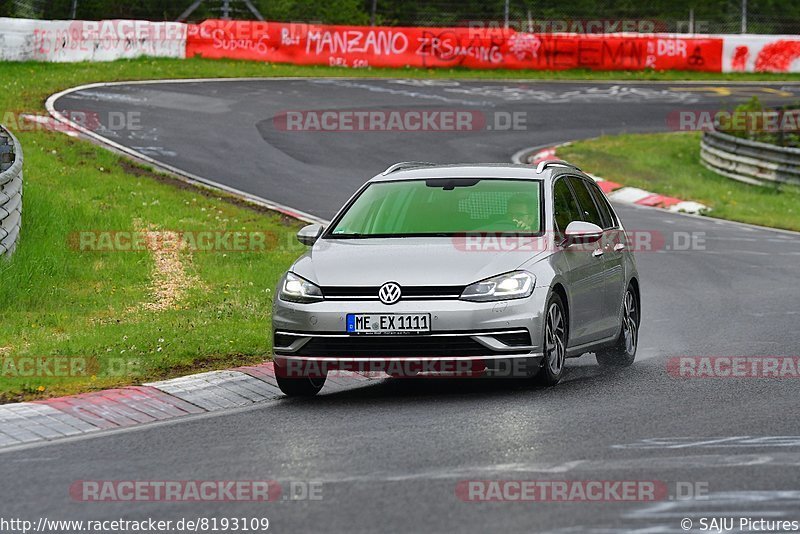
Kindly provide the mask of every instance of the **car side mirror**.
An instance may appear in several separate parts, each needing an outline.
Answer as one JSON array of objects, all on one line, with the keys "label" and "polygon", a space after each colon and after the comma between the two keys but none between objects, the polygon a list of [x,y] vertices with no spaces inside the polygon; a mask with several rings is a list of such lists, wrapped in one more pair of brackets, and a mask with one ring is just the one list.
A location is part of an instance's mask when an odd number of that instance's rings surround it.
[{"label": "car side mirror", "polygon": [[567,246],[578,243],[592,243],[601,239],[603,235],[603,229],[595,224],[582,221],[572,221],[567,227],[564,233],[564,240],[563,244]]},{"label": "car side mirror", "polygon": [[298,231],[297,236],[298,241],[304,245],[311,246],[319,239],[323,231],[323,226],[319,224],[311,224],[304,227]]}]

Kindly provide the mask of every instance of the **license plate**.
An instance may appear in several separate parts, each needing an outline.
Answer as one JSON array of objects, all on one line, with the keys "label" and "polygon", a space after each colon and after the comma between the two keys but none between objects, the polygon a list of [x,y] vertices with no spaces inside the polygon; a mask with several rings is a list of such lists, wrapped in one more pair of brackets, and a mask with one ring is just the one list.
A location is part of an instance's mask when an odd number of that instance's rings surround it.
[{"label": "license plate", "polygon": [[430,314],[347,314],[347,321],[346,328],[348,333],[372,333],[376,334],[393,333],[409,333],[426,332],[430,331]]}]

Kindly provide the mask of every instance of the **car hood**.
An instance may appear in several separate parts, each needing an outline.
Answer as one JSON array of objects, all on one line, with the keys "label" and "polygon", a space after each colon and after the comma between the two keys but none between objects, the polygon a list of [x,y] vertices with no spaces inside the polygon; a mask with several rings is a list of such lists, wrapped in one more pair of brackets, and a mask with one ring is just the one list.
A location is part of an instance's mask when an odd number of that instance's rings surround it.
[{"label": "car hood", "polygon": [[484,238],[468,241],[464,238],[436,237],[419,238],[400,238],[319,240],[309,252],[296,261],[292,268],[293,272],[321,286],[378,286],[388,281],[393,281],[406,286],[449,285],[466,285],[499,274],[517,269],[521,265],[544,253],[544,238],[525,238],[522,242],[518,239],[511,241],[500,238]]}]

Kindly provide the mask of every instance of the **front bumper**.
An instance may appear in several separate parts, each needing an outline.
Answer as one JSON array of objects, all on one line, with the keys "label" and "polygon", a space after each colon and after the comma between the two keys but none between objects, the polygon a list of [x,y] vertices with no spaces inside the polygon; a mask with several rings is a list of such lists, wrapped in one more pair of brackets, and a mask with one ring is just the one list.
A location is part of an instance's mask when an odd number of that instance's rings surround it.
[{"label": "front bumper", "polygon": [[[549,288],[536,288],[530,297],[523,299],[483,303],[458,300],[410,300],[387,306],[377,301],[325,301],[307,304],[289,303],[276,298],[273,316],[274,361],[278,369],[342,369],[358,371],[381,371],[401,366],[404,371],[410,369],[415,373],[430,370],[439,372],[491,369],[512,365],[517,368],[537,366],[542,358],[541,334],[543,313]],[[382,334],[347,334],[345,324],[348,313],[431,313],[431,331],[423,334],[388,335]]]}]

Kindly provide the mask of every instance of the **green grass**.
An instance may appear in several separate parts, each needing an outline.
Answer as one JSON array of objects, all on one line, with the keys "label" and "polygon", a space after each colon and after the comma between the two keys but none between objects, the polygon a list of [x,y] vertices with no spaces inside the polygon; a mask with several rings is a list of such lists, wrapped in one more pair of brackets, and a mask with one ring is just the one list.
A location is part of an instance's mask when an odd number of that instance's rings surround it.
[{"label": "green grass", "polygon": [[[272,291],[280,274],[298,254],[301,246],[292,244],[292,235],[300,226],[298,222],[235,204],[223,197],[169,184],[98,147],[51,134],[38,133],[24,135],[25,171],[24,220],[20,245],[11,262],[0,264],[0,348],[6,358],[67,356],[86,358],[89,369],[107,368],[112,360],[132,373],[104,377],[102,371],[87,372],[85,376],[53,378],[0,376],[0,395],[8,400],[27,395],[63,393],[166,376],[182,371],[210,369],[263,360],[270,355],[269,334]],[[188,280],[178,282],[185,294],[163,311],[148,310],[146,304],[157,301],[152,287],[157,281],[155,258],[151,251],[80,252],[71,244],[74,231],[134,231],[142,227],[170,230],[195,231],[202,230],[263,232],[271,236],[267,250],[246,252],[183,252],[178,255]]]},{"label": "green grass", "polygon": [[[300,223],[246,207],[225,196],[181,186],[92,144],[47,131],[16,130],[25,152],[25,193],[22,238],[13,261],[0,264],[0,365],[25,357],[50,358],[61,356],[85,359],[88,365],[86,375],[69,377],[17,377],[0,375],[0,402],[59,395],[260,361],[270,356],[270,314],[272,291],[280,274],[301,251],[291,237]],[[509,71],[472,71],[460,69],[357,69],[309,67],[197,58],[188,60],[152,59],[76,64],[0,63],[0,121],[14,126],[18,113],[44,113],[44,101],[50,94],[80,84],[102,81],[195,77],[324,76],[568,80],[706,80],[773,81],[800,80],[800,74],[724,74],[676,72]],[[73,232],[134,230],[140,223],[164,230],[247,230],[274,234],[276,245],[264,253],[206,252],[180,255],[188,280],[183,297],[163,312],[142,309],[153,297],[154,258],[151,252],[78,252],[67,244]],[[112,361],[127,371],[114,377],[102,375]],[[740,186],[717,180],[722,188],[745,191]],[[580,158],[580,145],[570,148]],[[722,204],[716,214],[726,213]]]},{"label": "green grass", "polygon": [[558,155],[576,164],[587,171],[616,182],[687,200],[694,200],[712,207],[710,216],[754,224],[800,231],[800,188],[789,186],[779,188],[752,186],[723,177],[700,165],[700,133],[664,133],[658,134],[605,136],[595,139],[577,142],[559,149]]}]

